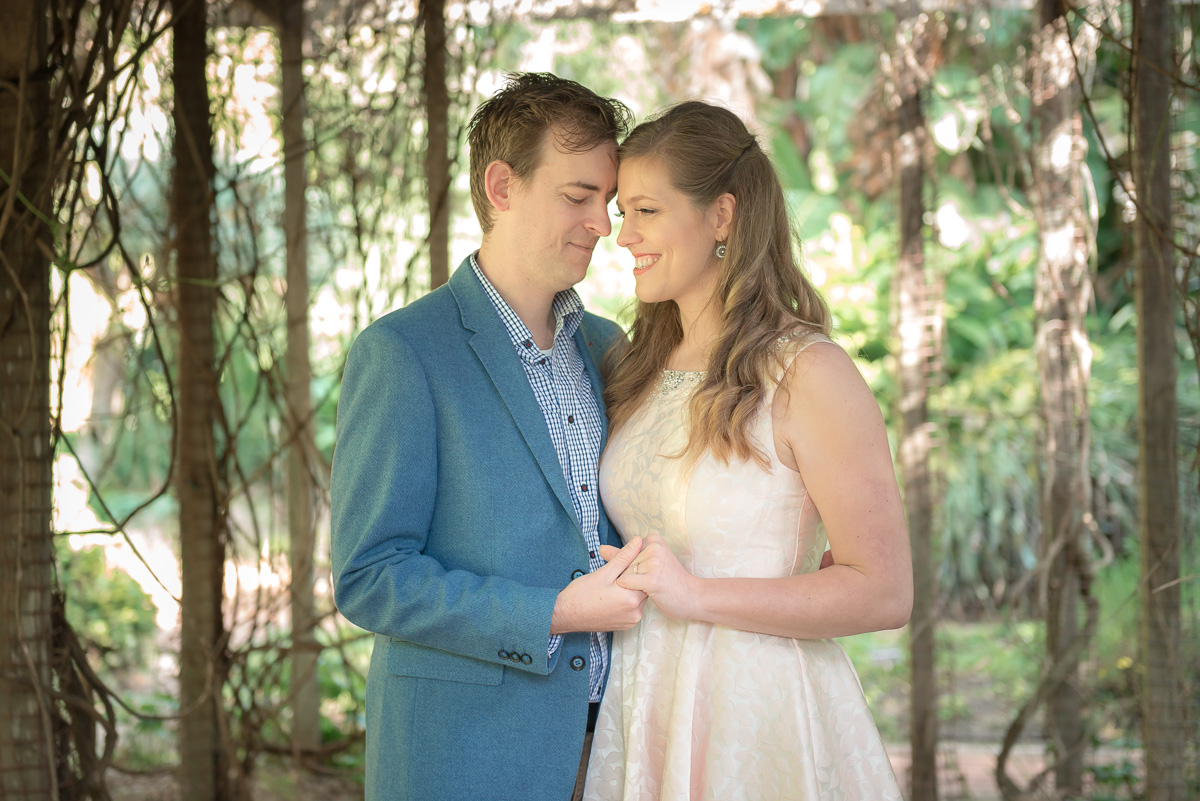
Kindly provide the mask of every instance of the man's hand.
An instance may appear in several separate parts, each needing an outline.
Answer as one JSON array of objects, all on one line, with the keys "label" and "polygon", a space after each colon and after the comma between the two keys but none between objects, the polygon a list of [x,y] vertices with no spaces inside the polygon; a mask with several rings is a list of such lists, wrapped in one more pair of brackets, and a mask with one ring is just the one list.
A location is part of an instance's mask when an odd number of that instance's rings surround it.
[{"label": "man's hand", "polygon": [[[695,619],[697,610],[696,605],[702,582],[685,568],[660,534],[651,532],[647,537],[643,548],[632,562],[632,567],[626,569],[618,581],[620,587],[644,592],[667,617],[679,620]],[[602,546],[600,553],[601,558],[614,558],[619,555],[613,549]]]},{"label": "man's hand", "polygon": [[550,635],[572,632],[617,631],[629,629],[640,620],[647,597],[645,593],[620,587],[616,581],[642,549],[641,537],[636,537],[614,554],[606,564],[595,571],[575,579],[559,593],[552,615]]}]

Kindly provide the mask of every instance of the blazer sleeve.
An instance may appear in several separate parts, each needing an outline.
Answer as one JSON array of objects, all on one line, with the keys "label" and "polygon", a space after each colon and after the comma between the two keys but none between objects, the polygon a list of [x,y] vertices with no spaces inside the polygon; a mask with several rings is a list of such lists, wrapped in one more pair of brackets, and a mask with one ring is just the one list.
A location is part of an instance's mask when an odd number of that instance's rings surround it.
[{"label": "blazer sleeve", "polygon": [[[464,570],[449,570],[425,552],[433,517],[437,490],[437,420],[427,377],[412,349],[398,333],[377,324],[364,329],[351,348],[344,373],[337,416],[337,437],[331,477],[331,562],[336,605],[348,620],[371,632],[473,658],[545,675],[553,667],[546,649],[557,589],[532,587],[502,577],[476,575]],[[530,655],[529,665],[500,656],[500,651]],[[463,533],[487,537],[487,532]]]}]

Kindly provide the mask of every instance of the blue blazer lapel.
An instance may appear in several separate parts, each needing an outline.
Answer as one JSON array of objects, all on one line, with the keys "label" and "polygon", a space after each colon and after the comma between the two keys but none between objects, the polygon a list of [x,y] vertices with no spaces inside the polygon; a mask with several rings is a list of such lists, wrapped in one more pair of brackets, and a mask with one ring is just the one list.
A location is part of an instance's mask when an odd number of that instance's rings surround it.
[{"label": "blue blazer lapel", "polygon": [[546,480],[577,529],[578,524],[561,465],[548,431],[546,422],[523,368],[515,354],[511,340],[493,305],[475,275],[467,258],[447,282],[459,308],[464,328],[473,333],[467,342],[476,354],[538,464]]}]

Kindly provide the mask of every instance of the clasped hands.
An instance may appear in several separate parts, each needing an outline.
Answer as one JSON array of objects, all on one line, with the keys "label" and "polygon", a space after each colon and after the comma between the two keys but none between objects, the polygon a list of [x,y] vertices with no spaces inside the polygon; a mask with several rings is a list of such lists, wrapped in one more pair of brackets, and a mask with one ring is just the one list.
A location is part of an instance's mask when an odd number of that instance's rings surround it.
[{"label": "clasped hands", "polygon": [[[703,580],[685,569],[659,533],[653,533],[644,538],[634,537],[622,548],[601,544],[599,555],[608,564],[571,582],[558,595],[553,611],[550,631],[552,635],[582,631],[619,631],[631,628],[641,619],[646,601],[652,598],[661,612],[671,619],[701,619]],[[821,565],[822,569],[833,564],[832,554],[826,550]]]},{"label": "clasped hands", "polygon": [[[652,533],[645,537],[637,554],[624,569],[616,581],[617,585],[628,590],[644,593],[667,616],[673,619],[696,619],[701,580],[685,568],[660,534]],[[604,561],[614,564],[625,550],[602,544],[599,554]]]},{"label": "clasped hands", "polygon": [[[629,590],[645,593],[666,617],[678,620],[694,620],[702,618],[703,590],[704,579],[696,576],[685,568],[660,534],[651,532],[641,544],[640,551],[628,563],[615,582],[619,586]],[[622,549],[603,544],[598,555],[611,565],[625,562],[628,545]],[[832,553],[828,550],[823,553],[819,569],[825,569],[834,564]]]},{"label": "clasped hands", "polygon": [[620,549],[607,545],[601,545],[600,556],[607,564],[570,582],[558,595],[553,611],[550,631],[552,635],[578,631],[619,631],[631,628],[641,619],[647,599],[651,597],[664,613],[673,618],[687,617],[694,598],[689,597],[691,583],[700,581],[683,568],[660,534],[652,534],[645,538],[634,537]]}]

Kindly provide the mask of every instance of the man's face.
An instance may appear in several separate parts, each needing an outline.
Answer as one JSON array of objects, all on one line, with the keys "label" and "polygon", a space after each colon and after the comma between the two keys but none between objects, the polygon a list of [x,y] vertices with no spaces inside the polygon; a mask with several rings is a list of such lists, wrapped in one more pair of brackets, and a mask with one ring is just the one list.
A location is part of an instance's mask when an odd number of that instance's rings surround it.
[{"label": "man's face", "polygon": [[608,204],[616,193],[617,160],[615,143],[609,142],[583,153],[565,153],[556,146],[556,137],[551,129],[543,140],[540,164],[525,181],[517,181],[511,196],[511,223],[515,225],[521,242],[519,249],[525,279],[533,286],[555,293],[569,288],[584,279],[597,239],[612,232]]}]

